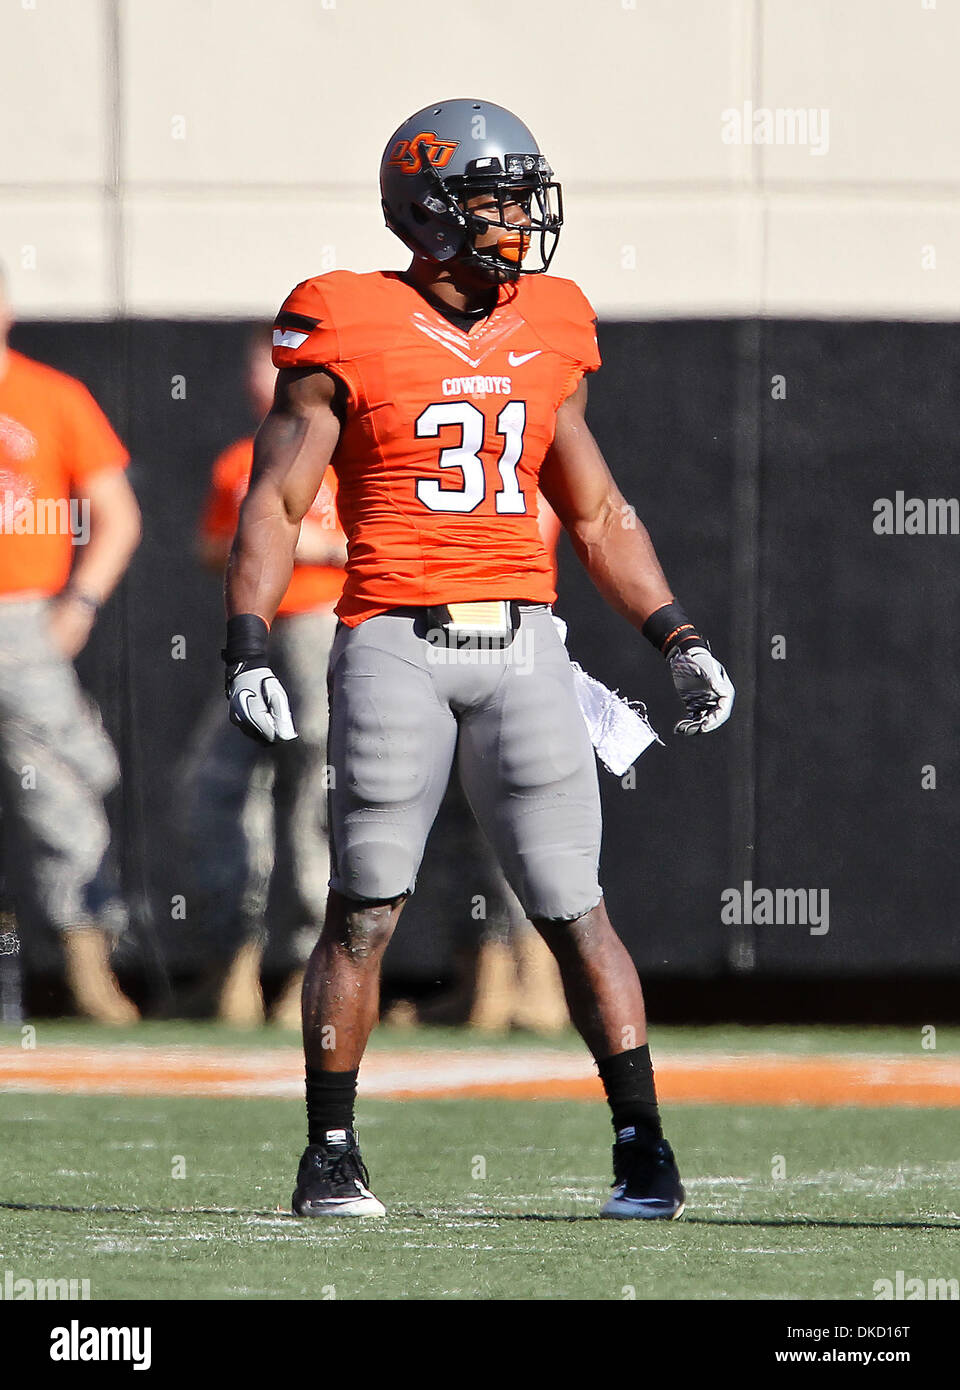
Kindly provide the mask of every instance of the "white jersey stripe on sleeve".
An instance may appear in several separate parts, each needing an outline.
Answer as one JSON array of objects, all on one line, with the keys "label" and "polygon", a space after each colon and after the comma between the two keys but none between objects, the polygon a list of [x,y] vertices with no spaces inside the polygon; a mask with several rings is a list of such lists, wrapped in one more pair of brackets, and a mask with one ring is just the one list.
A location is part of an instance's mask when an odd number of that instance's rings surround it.
[{"label": "white jersey stripe on sleeve", "polygon": [[273,331],[273,346],[278,347],[284,347],[297,350],[308,338],[308,334],[291,330],[282,330],[278,328]]}]

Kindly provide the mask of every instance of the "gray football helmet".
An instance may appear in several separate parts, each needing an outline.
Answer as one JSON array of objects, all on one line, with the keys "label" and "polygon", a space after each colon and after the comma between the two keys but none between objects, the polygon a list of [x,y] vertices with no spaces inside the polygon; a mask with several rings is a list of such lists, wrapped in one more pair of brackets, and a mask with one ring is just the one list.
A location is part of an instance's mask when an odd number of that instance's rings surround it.
[{"label": "gray football helmet", "polygon": [[[386,147],[380,166],[380,187],[386,224],[413,252],[439,262],[458,261],[469,263],[499,280],[546,271],[555,251],[562,222],[562,191],[530,131],[518,118],[500,106],[479,100],[455,99],[426,107],[409,118],[394,133]],[[499,217],[471,215],[466,206],[471,196],[488,192],[499,208]],[[504,229],[495,246],[476,249],[475,238],[493,227]],[[507,203],[521,203],[530,224],[505,220]],[[539,242],[539,263],[523,263],[532,244]]]}]

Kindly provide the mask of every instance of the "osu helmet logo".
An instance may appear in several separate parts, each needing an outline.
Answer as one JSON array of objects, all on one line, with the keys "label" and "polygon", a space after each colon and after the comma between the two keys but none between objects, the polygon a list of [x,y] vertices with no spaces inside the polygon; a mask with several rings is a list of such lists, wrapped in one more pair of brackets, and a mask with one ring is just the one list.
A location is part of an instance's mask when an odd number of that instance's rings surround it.
[{"label": "osu helmet logo", "polygon": [[388,164],[399,168],[402,173],[412,175],[420,173],[423,167],[422,150],[425,147],[429,163],[435,168],[444,168],[449,162],[459,145],[458,141],[441,141],[435,132],[423,132],[408,140],[397,140],[390,153]]}]

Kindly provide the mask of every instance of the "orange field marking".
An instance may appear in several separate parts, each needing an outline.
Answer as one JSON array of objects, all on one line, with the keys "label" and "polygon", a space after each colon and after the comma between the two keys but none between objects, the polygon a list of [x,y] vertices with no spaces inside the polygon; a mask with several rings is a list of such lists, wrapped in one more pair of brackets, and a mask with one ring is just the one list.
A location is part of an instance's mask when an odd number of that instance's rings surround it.
[{"label": "orange field marking", "polygon": [[[760,1105],[960,1107],[960,1060],[850,1055],[719,1054],[702,1052],[661,1055],[656,1064],[658,1092],[665,1103]],[[0,1049],[0,1091],[157,1096],[302,1097],[302,1057],[298,1048],[272,1048],[268,1051],[146,1046],[40,1047],[30,1052],[11,1047]],[[587,1055],[541,1048],[524,1050],[484,1047],[462,1050],[425,1050],[371,1051],[362,1063],[361,1095],[372,1098],[602,1099],[602,1089]]]},{"label": "orange field marking", "polygon": [[[717,1062],[700,1057],[662,1062],[656,1068],[657,1091],[661,1102],[675,1104],[858,1106],[909,1106],[960,1107],[960,1065],[928,1069],[910,1061],[878,1061],[820,1056],[782,1058],[767,1055]],[[433,1096],[492,1096],[517,1099],[601,1099],[603,1094],[597,1077],[471,1083],[452,1090],[433,1090]],[[420,1093],[413,1090],[393,1094],[410,1099]]]}]

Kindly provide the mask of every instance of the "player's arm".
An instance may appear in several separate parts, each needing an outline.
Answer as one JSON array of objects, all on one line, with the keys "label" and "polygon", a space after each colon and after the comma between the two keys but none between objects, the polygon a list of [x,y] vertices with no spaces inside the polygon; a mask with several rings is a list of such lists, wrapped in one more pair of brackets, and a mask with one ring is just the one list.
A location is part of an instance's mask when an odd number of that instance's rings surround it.
[{"label": "player's arm", "polygon": [[669,661],[676,688],[687,710],[687,718],[678,722],[677,731],[688,734],[708,732],[726,721],[732,708],[734,691],[725,671],[713,658],[706,643],[677,603],[665,578],[648,533],[618,488],[585,421],[587,387],[585,378],[558,410],[554,440],[542,467],[538,484],[569,534],[579,558],[602,596],[656,646]]},{"label": "player's arm", "polygon": [[231,720],[252,738],[268,743],[296,736],[285,693],[268,665],[267,646],[269,627],[290,582],[302,521],[315,497],[339,439],[340,421],[335,378],[319,368],[280,370],[274,402],[256,435],[250,485],[243,503],[226,573],[227,644],[222,654],[227,666],[227,686]]},{"label": "player's arm", "polygon": [[107,468],[76,483],[73,492],[74,499],[87,506],[89,518],[89,535],[84,545],[77,547],[77,556],[67,584],[58,596],[51,610],[51,627],[54,638],[67,656],[75,657],[86,643],[99,607],[111,594],[126,570],[141,538],[141,515],[134,493],[122,468]]},{"label": "player's arm", "polygon": [[269,626],[290,581],[303,518],[315,498],[339,439],[340,425],[336,405],[336,381],[322,369],[308,368],[279,371],[274,402],[256,434],[250,485],[242,506],[226,573],[226,606],[228,619],[241,614],[256,614]]},{"label": "player's arm", "polygon": [[[296,564],[340,568],[346,564],[346,546],[340,534],[322,521],[314,520],[307,516],[302,523],[294,557]],[[200,533],[197,542],[197,558],[204,568],[223,576],[232,547],[233,534],[210,534]]]},{"label": "player's arm", "polygon": [[576,390],[558,409],[554,440],[540,473],[540,487],[567,531],[580,559],[603,598],[639,629],[655,610],[674,601],[647,531],[621,494],[585,421],[587,382],[583,378]]}]

